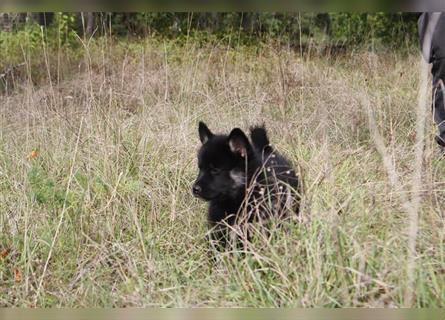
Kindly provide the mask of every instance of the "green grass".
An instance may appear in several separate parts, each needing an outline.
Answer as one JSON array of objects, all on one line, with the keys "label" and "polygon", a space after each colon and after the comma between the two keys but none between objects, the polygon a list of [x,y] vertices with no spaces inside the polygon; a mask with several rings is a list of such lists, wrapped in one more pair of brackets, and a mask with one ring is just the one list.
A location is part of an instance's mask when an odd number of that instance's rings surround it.
[{"label": "green grass", "polygon": [[[301,56],[296,52],[270,44],[233,48],[215,44],[198,45],[192,41],[184,45],[148,39],[139,43],[94,41],[85,46],[78,59],[49,51],[47,58],[40,56],[40,81],[16,81],[13,92],[0,96],[0,250],[11,250],[7,256],[0,259],[0,306],[59,306],[72,307],[143,306],[210,306],[385,307],[406,305],[408,217],[401,204],[400,193],[407,192],[413,168],[413,152],[418,85],[419,54],[404,55],[355,51],[339,57]],[[206,205],[191,196],[190,187],[197,173],[196,154],[199,143],[197,123],[205,120],[213,131],[226,132],[237,125],[246,130],[250,124],[265,122],[272,141],[299,169],[304,181],[301,221],[273,231],[270,239],[259,238],[249,245],[245,255],[210,252],[206,240]],[[445,295],[444,164],[432,140],[434,129],[429,116],[422,180],[416,258],[414,307],[444,307]],[[403,191],[392,187],[370,134],[367,116],[360,102],[363,88],[368,91],[377,124],[400,176]],[[27,158],[32,150],[39,150],[38,157]]]}]

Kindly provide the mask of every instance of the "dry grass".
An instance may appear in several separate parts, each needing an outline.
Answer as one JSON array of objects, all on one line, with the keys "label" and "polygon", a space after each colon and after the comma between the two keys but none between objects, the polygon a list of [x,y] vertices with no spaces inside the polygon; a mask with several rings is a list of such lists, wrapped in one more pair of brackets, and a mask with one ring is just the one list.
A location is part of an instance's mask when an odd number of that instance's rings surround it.
[{"label": "dry grass", "polygon": [[[50,52],[42,58],[42,73],[53,76],[37,86],[29,82],[17,86],[13,94],[0,96],[0,251],[5,250],[0,258],[0,306],[159,306],[355,306],[362,307],[405,306],[404,294],[411,282],[405,269],[408,259],[408,219],[402,199],[410,199],[415,153],[419,58],[417,52],[409,56],[356,52],[340,57],[300,57],[298,53],[270,45],[232,49],[221,45],[199,47],[192,41],[183,46],[149,39],[142,43],[122,43],[92,42],[84,45],[83,56],[73,69],[56,63],[60,58]],[[301,169],[305,185],[301,222],[275,231],[270,239],[256,239],[245,256],[222,254],[215,264],[210,260],[206,241],[205,204],[193,198],[189,190],[197,172],[195,154],[198,147],[197,122],[204,119],[214,131],[227,131],[235,126],[246,128],[251,124],[266,122],[273,143]],[[445,307],[444,242],[444,164],[432,140],[434,129],[428,116],[421,184],[416,189],[420,194],[416,255],[414,270],[414,306]],[[372,134],[374,129],[379,130],[387,155],[386,161],[397,170],[397,185],[392,184]],[[369,130],[367,111],[362,102],[365,90],[376,128]]]}]

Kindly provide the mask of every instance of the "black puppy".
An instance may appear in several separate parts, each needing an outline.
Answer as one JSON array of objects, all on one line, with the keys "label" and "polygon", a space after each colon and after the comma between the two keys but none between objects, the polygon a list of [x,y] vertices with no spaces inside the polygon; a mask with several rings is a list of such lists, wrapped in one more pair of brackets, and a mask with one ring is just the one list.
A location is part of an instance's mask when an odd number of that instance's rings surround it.
[{"label": "black puppy", "polygon": [[209,202],[208,217],[209,224],[212,229],[211,238],[225,244],[228,233],[227,225],[231,226],[245,222],[266,221],[272,216],[289,216],[289,212],[298,213],[299,193],[298,195],[299,182],[295,172],[288,161],[271,147],[264,127],[253,127],[250,131],[251,142],[240,128],[233,129],[229,135],[217,135],[212,133],[204,123],[199,122],[199,135],[202,145],[198,153],[199,175],[192,188],[193,194]]}]

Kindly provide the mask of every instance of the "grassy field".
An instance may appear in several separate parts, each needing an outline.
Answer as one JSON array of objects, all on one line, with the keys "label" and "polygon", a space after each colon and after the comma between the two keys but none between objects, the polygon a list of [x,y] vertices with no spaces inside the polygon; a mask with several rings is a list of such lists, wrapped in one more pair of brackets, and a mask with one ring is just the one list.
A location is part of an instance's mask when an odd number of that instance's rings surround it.
[{"label": "grassy field", "polygon": [[[421,180],[418,186],[419,210],[413,213],[411,181],[415,169],[416,113],[419,84],[420,55],[413,49],[411,54],[353,51],[337,56],[310,54],[301,56],[299,51],[270,44],[248,47],[217,44],[199,45],[193,41],[183,44],[148,39],[137,43],[97,41],[86,44],[77,57],[67,56],[61,51],[42,50],[41,55],[33,60],[24,53],[21,78],[11,78],[14,87],[0,98],[0,306],[63,306],[67,307],[144,306],[361,307],[445,307],[444,163],[433,141],[434,128],[428,108]],[[206,240],[206,204],[191,196],[190,187],[197,173],[196,152],[199,146],[197,123],[205,120],[213,131],[226,132],[237,126],[246,129],[253,124],[265,122],[273,143],[298,167],[304,183],[300,221],[273,231],[271,239],[258,239],[250,245],[245,256],[228,253],[210,253]],[[370,110],[386,147],[388,163],[396,169],[396,185],[392,181],[369,123]],[[410,218],[415,218],[419,228],[415,235],[408,233]],[[415,240],[415,253],[408,249],[409,239]],[[414,295],[409,302],[406,294],[411,288]],[[412,257],[415,269],[407,268]],[[218,255],[216,263],[208,257]]]}]

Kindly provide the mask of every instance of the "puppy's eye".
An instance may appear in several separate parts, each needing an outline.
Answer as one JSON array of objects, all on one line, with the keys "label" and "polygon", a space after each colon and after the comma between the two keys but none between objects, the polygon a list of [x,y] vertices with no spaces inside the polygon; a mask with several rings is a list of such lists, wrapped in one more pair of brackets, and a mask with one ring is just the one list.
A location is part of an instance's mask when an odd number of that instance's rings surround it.
[{"label": "puppy's eye", "polygon": [[217,175],[221,173],[221,169],[219,168],[212,167],[211,169],[210,167],[210,173],[213,175]]}]

